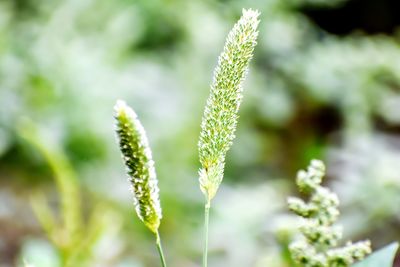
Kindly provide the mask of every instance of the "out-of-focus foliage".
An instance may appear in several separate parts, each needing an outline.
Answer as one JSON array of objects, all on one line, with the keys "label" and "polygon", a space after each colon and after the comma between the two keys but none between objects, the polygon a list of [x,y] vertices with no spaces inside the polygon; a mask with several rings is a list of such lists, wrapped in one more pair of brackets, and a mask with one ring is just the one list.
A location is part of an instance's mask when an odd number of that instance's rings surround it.
[{"label": "out-of-focus foliage", "polygon": [[391,267],[393,266],[393,262],[396,252],[399,246],[397,241],[377,251],[362,262],[355,264],[355,267],[363,267],[384,266]]},{"label": "out-of-focus foliage", "polygon": [[[35,127],[28,122],[25,122],[19,126],[19,134],[40,152],[53,172],[60,200],[60,218],[56,218],[46,201],[44,194],[41,192],[34,192],[31,199],[32,207],[36,217],[45,231],[48,238],[59,250],[59,264],[53,263],[52,266],[84,266],[94,262],[92,250],[95,245],[106,231],[106,229],[114,229],[119,226],[117,215],[112,221],[106,206],[100,201],[96,202],[93,206],[92,210],[86,215],[88,218],[86,223],[82,220],[83,214],[82,203],[77,179],[72,167],[61,151],[58,150],[56,144],[44,144],[41,138],[36,131]],[[43,265],[40,261],[38,264]]]},{"label": "out-of-focus foliage", "polygon": [[[243,8],[254,8],[261,12],[259,43],[247,83],[234,145],[227,156],[225,179],[211,211],[209,266],[291,266],[286,247],[296,226],[286,209],[286,198],[294,188],[293,173],[314,157],[322,158],[327,162],[328,182],[339,195],[346,240],[370,238],[375,248],[400,237],[400,176],[398,169],[400,158],[399,134],[400,118],[400,46],[395,30],[373,35],[358,25],[347,35],[336,35],[319,26],[307,10],[340,10],[353,1],[303,0],[231,0],[227,1],[173,0],[4,0],[0,4],[0,266],[23,266],[25,261],[35,266],[60,266],[64,251],[39,224],[30,205],[30,198],[42,218],[54,213],[57,227],[62,224],[64,201],[59,175],[73,174],[80,200],[68,196],[67,201],[80,201],[81,231],[75,242],[88,238],[87,228],[97,213],[106,224],[88,250],[86,266],[156,266],[158,261],[152,237],[135,217],[133,206],[114,135],[112,106],[118,98],[125,99],[138,113],[147,131],[157,167],[163,216],[162,234],[167,258],[171,266],[198,266],[201,256],[202,197],[197,184],[198,163],[196,148],[201,119],[216,59],[226,35]],[[37,146],[27,141],[20,128],[27,117],[37,129]],[[383,15],[369,22],[380,24]],[[342,22],[340,15],[332,18],[334,23]]]},{"label": "out-of-focus foliage", "polygon": [[356,243],[348,242],[344,247],[337,247],[339,241],[342,237],[342,227],[335,224],[339,216],[338,206],[339,202],[337,195],[328,188],[321,186],[322,181],[326,171],[326,168],[323,162],[318,160],[312,160],[307,170],[302,170],[297,173],[296,183],[300,191],[311,194],[307,203],[298,197],[292,197],[288,198],[288,205],[291,210],[302,218],[302,222],[299,228],[300,236],[290,244],[289,249],[293,259],[299,266],[310,267],[316,266],[337,267],[343,267],[350,266],[355,262],[363,260],[365,256],[371,253],[371,244],[369,240],[364,241],[360,241]]}]

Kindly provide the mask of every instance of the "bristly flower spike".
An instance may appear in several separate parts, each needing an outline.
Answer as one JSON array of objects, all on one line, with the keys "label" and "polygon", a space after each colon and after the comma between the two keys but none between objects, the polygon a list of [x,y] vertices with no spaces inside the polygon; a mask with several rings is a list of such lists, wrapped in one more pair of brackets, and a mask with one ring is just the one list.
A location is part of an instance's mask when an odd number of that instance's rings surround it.
[{"label": "bristly flower spike", "polygon": [[259,22],[258,18],[259,12],[255,10],[248,9],[243,11],[242,17],[234,26],[228,35],[223,51],[219,57],[217,66],[214,72],[214,76],[209,97],[207,101],[201,125],[201,131],[198,145],[200,162],[202,166],[199,172],[199,178],[201,190],[205,195],[208,202],[214,197],[223,178],[226,153],[230,148],[235,137],[235,133],[238,117],[238,112],[242,99],[242,83],[246,76],[250,60],[251,60],[258,35],[257,29]]},{"label": "bristly flower spike", "polygon": [[138,216],[151,231],[155,234],[157,249],[159,253],[162,267],[166,267],[166,263],[161,244],[161,241],[158,229],[160,225],[162,214],[159,197],[158,181],[157,180],[151,150],[149,146],[146,134],[144,129],[136,114],[124,101],[118,100],[115,106],[116,132],[118,141],[122,155],[123,160],[127,168],[127,173],[132,186],[132,190],[134,197],[135,208]]},{"label": "bristly flower spike", "polygon": [[123,160],[127,168],[127,172],[131,183],[135,206],[138,216],[152,232],[157,233],[162,215],[159,198],[159,192],[152,154],[149,146],[145,131],[135,112],[123,101],[118,100],[115,106],[116,129],[117,137]]},{"label": "bristly flower spike", "polygon": [[198,145],[201,168],[199,171],[199,177],[200,187],[206,199],[205,210],[204,231],[204,236],[203,267],[207,267],[208,234],[209,214],[211,202],[215,195],[222,181],[223,177],[226,153],[230,148],[235,137],[235,133],[238,119],[238,113],[242,98],[242,83],[245,78],[248,71],[249,62],[253,56],[253,52],[257,42],[258,33],[257,29],[259,22],[258,18],[259,12],[255,10],[243,10],[242,16],[229,33],[223,50],[219,57],[217,66],[215,70],[209,97],[207,101],[202,120],[200,136]]}]

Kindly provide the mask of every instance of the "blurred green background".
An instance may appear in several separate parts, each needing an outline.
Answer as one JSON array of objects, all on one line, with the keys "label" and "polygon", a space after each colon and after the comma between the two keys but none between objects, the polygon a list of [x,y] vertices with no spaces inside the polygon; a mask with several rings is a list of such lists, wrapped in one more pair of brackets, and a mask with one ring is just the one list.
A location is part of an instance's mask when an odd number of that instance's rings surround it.
[{"label": "blurred green background", "polygon": [[259,42],[245,87],[245,94],[236,139],[227,159],[225,178],[211,210],[209,265],[216,267],[270,266],[291,267],[286,248],[298,220],[286,209],[286,197],[296,193],[294,178],[298,169],[305,168],[311,158],[323,159],[328,165],[327,184],[337,192],[341,200],[341,223],[344,227],[346,239],[356,240],[370,238],[375,248],[400,238],[400,31],[400,4],[394,0],[55,0],[2,0],[0,4],[0,267],[22,266],[24,259],[38,267],[79,266],[147,267],[159,265],[153,236],[139,221],[134,211],[131,194],[114,136],[113,105],[117,99],[123,99],[136,110],[147,131],[156,163],[164,218],[160,227],[169,266],[182,267],[200,266],[202,250],[203,197],[199,190],[197,146],[201,118],[213,72],[226,35],[240,15],[242,8],[255,8],[262,11]]}]

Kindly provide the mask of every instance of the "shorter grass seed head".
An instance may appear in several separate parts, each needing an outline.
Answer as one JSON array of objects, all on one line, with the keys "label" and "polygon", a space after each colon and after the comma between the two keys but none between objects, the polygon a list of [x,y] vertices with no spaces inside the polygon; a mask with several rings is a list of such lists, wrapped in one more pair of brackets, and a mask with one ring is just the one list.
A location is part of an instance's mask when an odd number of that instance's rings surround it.
[{"label": "shorter grass seed head", "polygon": [[139,217],[152,232],[157,233],[162,215],[159,198],[159,192],[152,154],[149,146],[145,131],[136,114],[124,101],[118,100],[115,106],[116,132],[119,146],[122,153],[122,157],[127,169],[127,173],[132,186],[136,211]]}]

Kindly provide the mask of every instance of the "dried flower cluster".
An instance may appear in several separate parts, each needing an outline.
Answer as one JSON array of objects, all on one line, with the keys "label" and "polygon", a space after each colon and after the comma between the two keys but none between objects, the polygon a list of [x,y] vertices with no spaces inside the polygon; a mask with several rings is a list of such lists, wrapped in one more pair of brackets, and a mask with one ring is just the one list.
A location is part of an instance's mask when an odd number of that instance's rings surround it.
[{"label": "dried flower cluster", "polygon": [[115,107],[116,130],[118,142],[122,153],[122,157],[127,168],[127,172],[132,186],[134,197],[136,211],[139,217],[152,232],[157,233],[162,216],[159,198],[159,192],[152,154],[148,142],[145,131],[136,114],[124,101],[118,101]]},{"label": "dried flower cluster", "polygon": [[201,127],[200,139],[198,144],[200,161],[202,166],[199,172],[200,180],[200,187],[209,202],[215,195],[223,177],[226,154],[232,143],[237,124],[239,107],[242,99],[242,83],[247,73],[250,60],[251,60],[258,35],[257,29],[259,22],[258,17],[260,12],[249,9],[250,10],[243,10],[243,15],[233,28],[228,35],[223,51],[219,57],[218,64],[215,70],[209,98],[208,98],[203,117]]},{"label": "dried flower cluster", "polygon": [[309,166],[307,171],[300,171],[297,176],[297,184],[300,190],[307,193],[312,193],[308,204],[301,199],[292,197],[288,199],[290,209],[303,218],[303,222],[300,228],[302,235],[300,239],[292,243],[289,248],[294,261],[301,266],[308,267],[348,267],[356,261],[363,259],[371,250],[369,241],[363,241],[355,243],[348,242],[345,247],[337,247],[338,243],[342,236],[342,229],[334,226],[339,214],[338,206],[339,202],[337,195],[328,189],[321,186],[322,179],[325,174],[325,167],[322,161],[317,160],[313,160]]}]

